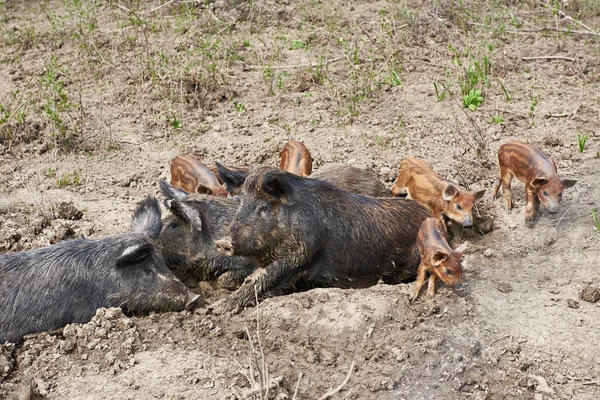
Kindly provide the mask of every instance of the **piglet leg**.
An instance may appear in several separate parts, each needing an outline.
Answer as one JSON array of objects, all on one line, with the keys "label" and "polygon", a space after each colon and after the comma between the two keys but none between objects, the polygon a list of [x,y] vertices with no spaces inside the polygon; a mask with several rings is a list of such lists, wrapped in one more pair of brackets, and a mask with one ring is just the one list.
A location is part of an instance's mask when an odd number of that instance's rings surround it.
[{"label": "piglet leg", "polygon": [[437,277],[436,275],[432,273],[429,278],[428,284],[427,295],[427,296],[431,297],[434,296],[435,292],[435,284]]},{"label": "piglet leg", "polygon": [[420,265],[418,270],[417,277],[415,281],[414,286],[413,293],[411,298],[411,302],[414,302],[418,297],[420,291],[424,283],[426,275],[426,268],[422,265]]}]

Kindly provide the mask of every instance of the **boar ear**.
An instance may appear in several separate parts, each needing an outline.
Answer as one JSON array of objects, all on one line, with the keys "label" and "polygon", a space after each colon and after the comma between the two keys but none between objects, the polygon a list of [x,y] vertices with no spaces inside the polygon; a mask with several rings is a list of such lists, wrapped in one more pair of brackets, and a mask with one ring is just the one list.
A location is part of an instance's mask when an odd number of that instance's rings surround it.
[{"label": "boar ear", "polygon": [[130,231],[137,233],[143,233],[154,239],[157,238],[162,228],[161,211],[158,202],[154,197],[148,196],[146,199],[139,203],[134,213]]},{"label": "boar ear", "polygon": [[468,242],[464,242],[458,247],[454,250],[455,252],[460,254],[461,256],[467,248]]},{"label": "boar ear", "polygon": [[577,180],[565,178],[560,178],[561,183],[563,184],[565,188],[570,188],[574,186],[576,184]]},{"label": "boar ear", "polygon": [[530,184],[534,187],[538,187],[547,184],[549,180],[545,177],[537,177],[533,179]]},{"label": "boar ear", "polygon": [[142,244],[137,244],[129,247],[125,249],[121,255],[116,259],[116,267],[119,268],[127,267],[137,263],[148,257],[152,255],[154,248],[150,243],[146,243]]},{"label": "boar ear", "polygon": [[231,170],[227,168],[218,162],[215,162],[217,169],[217,176],[220,181],[222,181],[229,194],[234,192],[243,185],[248,174],[244,172]]},{"label": "boar ear", "polygon": [[440,251],[436,251],[431,257],[431,263],[433,266],[437,266],[439,265],[447,259],[448,255],[444,252]]},{"label": "boar ear", "polygon": [[293,193],[293,187],[289,181],[290,176],[297,176],[286,172],[278,170],[273,170],[266,173],[263,178],[262,185],[263,190],[270,195],[279,199],[282,203],[290,205],[291,204],[290,199]]},{"label": "boar ear", "polygon": [[196,193],[201,194],[213,195],[212,194],[213,192],[211,188],[202,184],[198,184],[197,188],[196,189]]},{"label": "boar ear", "polygon": [[196,208],[191,206],[184,202],[173,200],[170,205],[170,210],[177,216],[184,220],[191,225],[192,229],[198,231],[202,231],[202,215],[200,211]]},{"label": "boar ear", "polygon": [[182,190],[176,188],[171,185],[164,180],[160,180],[159,183],[160,188],[165,197],[170,200],[173,199],[181,200],[185,198],[189,195],[188,193]]},{"label": "boar ear", "polygon": [[442,194],[442,197],[444,201],[449,201],[453,198],[458,195],[459,192],[457,187],[453,184],[449,183],[444,190]]},{"label": "boar ear", "polygon": [[475,202],[476,202],[482,199],[485,193],[485,189],[484,189],[477,191],[475,194]]}]

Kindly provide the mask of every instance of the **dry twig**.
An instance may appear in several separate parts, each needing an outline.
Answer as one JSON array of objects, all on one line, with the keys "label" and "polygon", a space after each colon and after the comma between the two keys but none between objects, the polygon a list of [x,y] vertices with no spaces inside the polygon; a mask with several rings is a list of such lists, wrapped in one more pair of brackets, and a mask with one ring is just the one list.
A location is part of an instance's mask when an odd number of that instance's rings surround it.
[{"label": "dry twig", "polygon": [[559,56],[543,55],[545,56],[540,56],[522,57],[521,59],[525,61],[540,60],[565,60],[573,62],[575,61],[575,58],[567,57],[563,56]]},{"label": "dry twig", "polygon": [[319,400],[325,400],[342,390],[344,386],[348,383],[349,380],[355,365],[354,361],[352,361],[350,368],[346,377],[344,380],[337,388],[329,390],[326,394],[319,398]]}]

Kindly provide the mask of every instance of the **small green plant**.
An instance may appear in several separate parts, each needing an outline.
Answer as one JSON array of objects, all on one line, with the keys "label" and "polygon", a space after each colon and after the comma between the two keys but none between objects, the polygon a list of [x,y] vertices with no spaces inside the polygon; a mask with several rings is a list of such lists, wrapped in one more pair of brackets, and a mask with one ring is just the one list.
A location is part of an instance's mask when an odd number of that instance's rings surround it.
[{"label": "small green plant", "polygon": [[594,228],[598,231],[600,231],[600,222],[597,216],[596,211],[594,208],[591,212],[592,214],[592,218],[594,222]]},{"label": "small green plant", "polygon": [[495,124],[500,124],[504,122],[504,120],[502,116],[492,116],[492,123]]},{"label": "small green plant", "polygon": [[439,102],[443,101],[445,97],[446,93],[446,90],[440,91],[440,87],[439,89],[437,82],[433,82],[433,83],[435,90],[438,103]]},{"label": "small green plant", "polygon": [[507,101],[508,102],[509,102],[513,99],[514,95],[515,94],[510,94],[506,88],[501,80],[497,78],[497,82],[499,83]]},{"label": "small green plant", "polygon": [[173,129],[177,130],[181,128],[182,124],[182,119],[180,114],[178,113],[173,112],[169,114],[171,115],[167,115],[167,122],[171,125]]},{"label": "small green plant", "polygon": [[483,103],[484,99],[482,96],[482,94],[481,90],[477,89],[472,89],[469,93],[463,96],[463,106],[473,111]]},{"label": "small green plant", "polygon": [[60,188],[79,185],[82,181],[81,170],[77,169],[72,172],[63,174],[57,178],[57,186]]},{"label": "small green plant", "polygon": [[579,133],[577,134],[578,142],[579,152],[582,153],[585,151],[585,147],[589,134],[585,134],[583,135]]},{"label": "small green plant", "polygon": [[245,106],[243,102],[241,102],[233,101],[233,104],[238,113],[243,113],[245,110]]},{"label": "small green plant", "polygon": [[378,83],[389,85],[390,87],[394,87],[402,85],[402,82],[400,78],[399,74],[395,69],[391,69],[390,74],[391,75],[381,75],[382,81]]}]

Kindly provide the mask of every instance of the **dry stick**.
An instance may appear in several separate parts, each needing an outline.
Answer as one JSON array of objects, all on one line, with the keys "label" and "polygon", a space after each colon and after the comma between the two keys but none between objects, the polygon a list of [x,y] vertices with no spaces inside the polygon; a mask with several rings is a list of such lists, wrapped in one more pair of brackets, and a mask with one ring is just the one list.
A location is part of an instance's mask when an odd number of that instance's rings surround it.
[{"label": "dry stick", "polygon": [[170,0],[161,5],[154,8],[147,12],[146,13],[148,14],[156,11],[174,2],[174,0]]},{"label": "dry stick", "polygon": [[[346,57],[339,57],[329,60],[327,60],[322,63],[295,64],[286,65],[272,66],[268,67],[275,70],[278,69],[304,68],[309,67],[315,67],[324,64],[330,64],[341,61]],[[259,70],[263,69],[268,66],[252,65],[244,65],[243,68],[245,70]]]},{"label": "dry stick", "polygon": [[557,56],[546,55],[542,56],[522,57],[521,59],[525,61],[536,60],[565,60],[573,62],[575,61],[575,58],[568,57],[562,56]]},{"label": "dry stick", "polygon": [[297,382],[292,399],[292,400],[296,400],[299,389],[299,388],[301,381],[301,380],[303,376],[303,372],[299,373]]},{"label": "dry stick", "polygon": [[325,400],[342,390],[344,386],[348,383],[349,380],[355,364],[353,360],[350,367],[350,368],[346,377],[344,380],[337,388],[329,390],[326,394],[319,398],[319,400]]},{"label": "dry stick", "polygon": [[[284,377],[283,376],[279,376],[270,380],[268,387],[270,389],[274,389],[281,385],[283,381]],[[243,397],[248,398],[254,396],[258,394],[262,394],[262,389],[260,388],[253,388],[243,393]],[[266,396],[265,399],[267,398]]]},{"label": "dry stick", "polygon": [[554,227],[556,229],[566,214],[569,210],[570,209],[567,209],[562,216],[558,221]]},{"label": "dry stick", "polygon": [[498,338],[491,342],[488,346],[488,347],[492,347],[495,343],[504,339],[510,338],[513,336],[509,335],[505,335],[505,336]]}]

